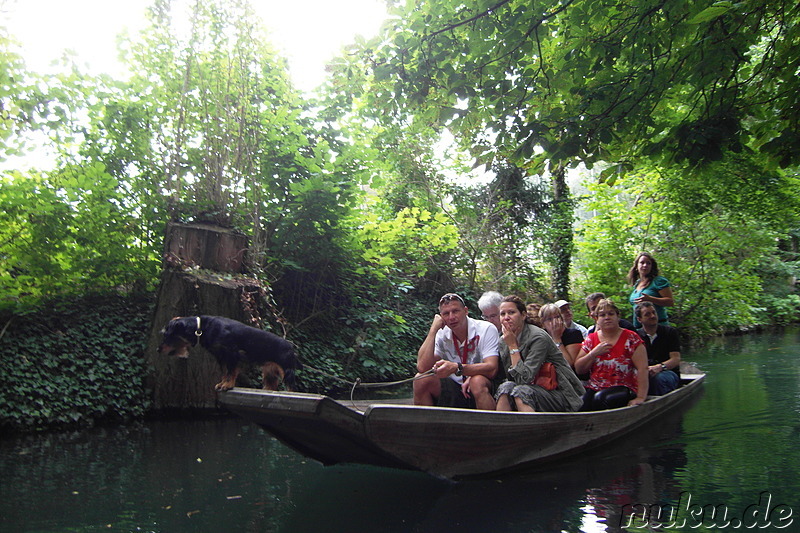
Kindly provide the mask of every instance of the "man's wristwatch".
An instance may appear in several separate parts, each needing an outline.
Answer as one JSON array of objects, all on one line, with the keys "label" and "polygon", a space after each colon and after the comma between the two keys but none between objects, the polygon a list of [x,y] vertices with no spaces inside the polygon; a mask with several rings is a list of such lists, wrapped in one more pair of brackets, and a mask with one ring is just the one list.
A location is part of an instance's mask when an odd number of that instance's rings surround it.
[{"label": "man's wristwatch", "polygon": [[663,371],[667,370],[667,368],[665,364],[663,363],[661,363],[661,370]]},{"label": "man's wristwatch", "polygon": [[457,370],[455,371],[455,375],[458,376],[462,376],[463,374],[463,366],[461,362],[457,362]]}]

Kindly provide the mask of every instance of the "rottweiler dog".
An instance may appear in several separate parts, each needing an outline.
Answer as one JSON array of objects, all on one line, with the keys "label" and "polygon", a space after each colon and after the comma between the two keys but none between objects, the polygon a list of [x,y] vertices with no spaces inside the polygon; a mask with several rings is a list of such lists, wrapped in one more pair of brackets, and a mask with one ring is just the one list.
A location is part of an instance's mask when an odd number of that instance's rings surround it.
[{"label": "rottweiler dog", "polygon": [[215,357],[223,370],[222,380],[214,387],[218,391],[225,391],[234,387],[241,363],[248,362],[262,366],[263,389],[276,390],[280,382],[284,382],[288,390],[293,390],[295,386],[295,369],[301,369],[302,365],[295,353],[293,345],[288,341],[272,333],[252,327],[231,319],[217,316],[174,317],[163,329],[163,339],[158,352],[164,355],[174,355],[180,358],[187,358],[191,347],[199,344]]}]

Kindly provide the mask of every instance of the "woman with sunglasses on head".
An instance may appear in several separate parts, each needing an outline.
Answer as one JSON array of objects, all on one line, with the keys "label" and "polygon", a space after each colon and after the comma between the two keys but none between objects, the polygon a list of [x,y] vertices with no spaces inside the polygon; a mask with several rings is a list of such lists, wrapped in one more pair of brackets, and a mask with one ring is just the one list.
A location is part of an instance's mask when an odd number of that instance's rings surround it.
[{"label": "woman with sunglasses on head", "polygon": [[[495,397],[497,401],[497,410],[508,411],[546,412],[575,411],[582,405],[583,386],[547,332],[529,322],[524,302],[516,296],[506,296],[500,305],[500,316],[503,333],[500,349],[501,362],[506,372],[507,380],[499,386]],[[542,384],[536,382],[544,363],[550,363],[555,373],[555,383]]]}]

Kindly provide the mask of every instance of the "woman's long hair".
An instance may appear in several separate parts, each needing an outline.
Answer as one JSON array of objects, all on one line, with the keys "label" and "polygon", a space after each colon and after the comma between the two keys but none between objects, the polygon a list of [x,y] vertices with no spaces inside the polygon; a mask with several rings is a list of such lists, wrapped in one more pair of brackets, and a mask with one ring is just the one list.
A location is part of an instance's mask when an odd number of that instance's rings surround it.
[{"label": "woman's long hair", "polygon": [[639,280],[638,265],[639,259],[642,257],[648,257],[651,261],[652,264],[650,273],[647,277],[648,281],[652,281],[655,277],[659,275],[658,264],[654,257],[649,252],[640,252],[636,257],[630,270],[627,275],[628,282],[633,286],[635,286]]}]

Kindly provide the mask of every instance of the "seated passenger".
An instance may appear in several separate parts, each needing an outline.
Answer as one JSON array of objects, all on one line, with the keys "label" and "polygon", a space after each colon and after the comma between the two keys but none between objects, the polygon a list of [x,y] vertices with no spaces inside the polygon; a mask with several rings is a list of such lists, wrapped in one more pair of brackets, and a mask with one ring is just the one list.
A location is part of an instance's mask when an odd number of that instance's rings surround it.
[{"label": "seated passenger", "polygon": [[[596,292],[586,296],[585,302],[588,312],[589,317],[596,321],[596,320],[593,314],[598,302],[602,299],[606,298],[605,294],[601,292]],[[631,330],[632,331],[637,331],[633,323],[621,317],[619,323],[622,328]],[[588,333],[594,332],[596,328],[595,323],[588,328]]]},{"label": "seated passenger", "polygon": [[526,305],[526,309],[529,321],[529,323],[532,323],[538,327],[542,327],[541,320],[539,316],[539,312],[541,308],[540,304],[533,302],[531,302]]},{"label": "seated passenger", "polygon": [[487,291],[482,294],[477,303],[482,315],[482,319],[490,322],[495,325],[499,335],[501,331],[501,326],[499,318],[499,306],[503,297],[499,292],[493,291]]},{"label": "seated passenger", "polygon": [[[539,412],[576,411],[582,404],[583,387],[552,340],[544,330],[527,322],[527,315],[524,302],[516,296],[506,296],[500,306],[500,315],[503,328],[503,341],[500,346],[501,360],[509,380],[499,386],[496,395],[497,411],[516,411]],[[535,383],[544,362],[552,363],[555,369],[557,384],[551,391]]]},{"label": "seated passenger", "polygon": [[582,350],[576,361],[575,369],[578,374],[589,373],[582,410],[600,410],[641,404],[646,400],[649,386],[648,377],[647,355],[643,340],[635,332],[619,327],[619,309],[611,300],[601,299],[595,309],[598,331],[590,334],[583,343]]},{"label": "seated passenger", "polygon": [[564,322],[560,310],[553,304],[545,304],[539,311],[543,329],[545,329],[561,352],[568,364],[573,368],[584,338],[577,329],[567,328]]},{"label": "seated passenger", "polygon": [[468,309],[463,299],[458,294],[448,293],[441,297],[439,304],[439,313],[435,315],[427,336],[418,352],[417,369],[420,374],[434,369],[434,376],[418,379],[413,384],[415,405],[436,405],[448,407],[475,408],[489,410],[495,410],[492,380],[497,373],[499,362],[499,335],[495,326],[489,322],[468,318]]},{"label": "seated passenger", "polygon": [[574,321],[574,316],[570,303],[564,300],[557,300],[554,305],[560,310],[565,324],[567,328],[577,329],[581,334],[584,339],[588,333],[586,327]]},{"label": "seated passenger", "polygon": [[638,320],[643,326],[638,332],[645,342],[649,367],[649,394],[657,396],[665,394],[677,388],[680,382],[680,338],[678,330],[671,326],[659,323],[657,311],[654,305],[650,302],[642,302],[636,306],[635,312]]}]

